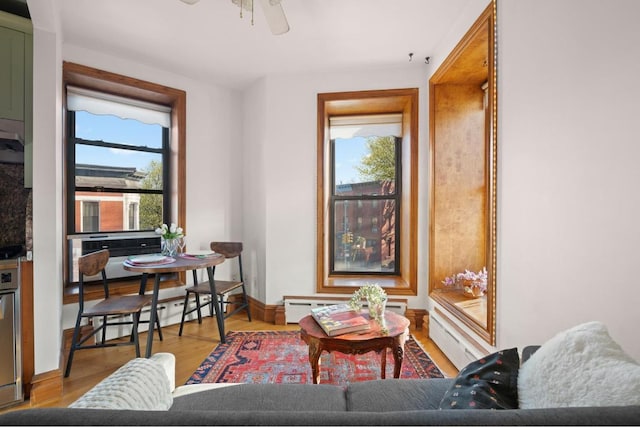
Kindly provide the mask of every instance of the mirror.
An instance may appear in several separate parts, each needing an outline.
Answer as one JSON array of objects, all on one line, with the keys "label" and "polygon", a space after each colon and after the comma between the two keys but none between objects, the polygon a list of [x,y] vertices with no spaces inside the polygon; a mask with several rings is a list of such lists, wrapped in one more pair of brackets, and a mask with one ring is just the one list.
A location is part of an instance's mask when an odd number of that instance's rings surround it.
[{"label": "mirror", "polygon": [[[496,239],[497,107],[495,40],[495,1],[493,1],[478,19],[430,79],[430,191],[429,288],[430,297],[468,327],[490,345],[495,345]],[[486,275],[478,274],[486,268]]]}]

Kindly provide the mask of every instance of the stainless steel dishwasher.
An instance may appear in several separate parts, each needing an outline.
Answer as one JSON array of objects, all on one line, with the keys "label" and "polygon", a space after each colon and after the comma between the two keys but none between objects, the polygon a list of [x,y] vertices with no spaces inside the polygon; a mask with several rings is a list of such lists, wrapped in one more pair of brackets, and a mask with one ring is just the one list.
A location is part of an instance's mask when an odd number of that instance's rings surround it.
[{"label": "stainless steel dishwasher", "polygon": [[0,407],[5,407],[23,401],[22,381],[20,320],[19,259],[0,260]]}]

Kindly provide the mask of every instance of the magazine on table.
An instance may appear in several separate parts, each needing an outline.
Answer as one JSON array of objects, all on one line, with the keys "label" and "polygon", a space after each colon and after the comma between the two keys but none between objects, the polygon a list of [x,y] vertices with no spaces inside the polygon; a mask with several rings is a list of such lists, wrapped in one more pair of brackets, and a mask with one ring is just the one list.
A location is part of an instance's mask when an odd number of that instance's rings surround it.
[{"label": "magazine on table", "polygon": [[348,333],[364,331],[370,329],[369,320],[363,316],[358,312],[353,310],[348,304],[333,304],[335,305],[324,306],[311,309],[311,315],[317,322],[328,336],[334,336]]}]

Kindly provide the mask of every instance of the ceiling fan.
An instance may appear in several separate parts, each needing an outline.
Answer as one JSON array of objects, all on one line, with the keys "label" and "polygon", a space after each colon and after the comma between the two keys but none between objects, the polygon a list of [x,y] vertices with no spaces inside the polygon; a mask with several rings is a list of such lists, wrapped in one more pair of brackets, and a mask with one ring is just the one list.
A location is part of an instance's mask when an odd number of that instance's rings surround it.
[{"label": "ceiling fan", "polygon": [[[280,35],[288,32],[290,28],[281,4],[281,0],[259,0],[265,17],[271,31],[274,35]],[[254,0],[231,0],[233,4],[237,5],[240,9],[241,18],[243,9],[252,13],[252,24],[253,22]],[[198,2],[200,0],[180,0],[186,3],[192,5]]]}]

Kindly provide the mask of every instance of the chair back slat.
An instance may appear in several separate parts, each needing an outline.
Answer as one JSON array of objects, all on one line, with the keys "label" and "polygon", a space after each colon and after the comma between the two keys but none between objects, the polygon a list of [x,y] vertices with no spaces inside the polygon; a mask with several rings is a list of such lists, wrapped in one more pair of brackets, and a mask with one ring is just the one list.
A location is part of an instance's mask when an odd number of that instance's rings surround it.
[{"label": "chair back slat", "polygon": [[88,276],[92,276],[97,274],[104,269],[109,259],[109,251],[106,249],[90,253],[82,256],[78,258],[78,269],[80,273]]},{"label": "chair back slat", "polygon": [[236,257],[240,255],[243,249],[243,245],[242,242],[211,242],[210,245],[211,250],[222,255],[227,259]]}]

